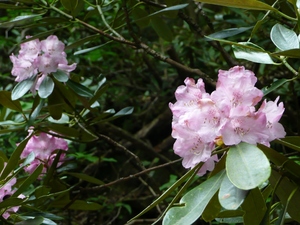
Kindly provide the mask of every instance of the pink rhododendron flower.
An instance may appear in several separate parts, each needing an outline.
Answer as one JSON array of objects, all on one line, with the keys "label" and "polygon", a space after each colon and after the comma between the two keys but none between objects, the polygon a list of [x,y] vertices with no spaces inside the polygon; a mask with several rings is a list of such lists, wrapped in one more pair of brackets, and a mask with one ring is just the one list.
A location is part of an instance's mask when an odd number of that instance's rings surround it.
[{"label": "pink rhododendron flower", "polygon": [[[34,92],[39,89],[39,87],[45,77],[50,74],[57,71],[58,69],[64,71],[67,75],[76,68],[76,63],[69,65],[64,51],[65,45],[56,36],[52,35],[47,38],[47,39],[40,41],[37,39],[26,42],[20,45],[21,48],[17,57],[13,53],[10,57],[13,64],[13,67],[11,72],[13,76],[17,76],[16,77],[15,81],[19,82],[36,76],[36,81],[32,87],[30,91]],[[30,39],[30,36],[25,37]]]},{"label": "pink rhododendron flower", "polygon": [[[66,141],[64,139],[52,136],[52,135],[44,133],[39,133],[38,135],[34,135],[30,138],[21,155],[22,159],[27,157],[32,151],[35,155],[35,159],[29,165],[24,168],[26,172],[32,173],[41,163],[44,164],[44,169],[43,167],[42,173],[46,173],[47,169],[51,166],[57,154],[56,154],[55,150],[64,150],[64,151],[68,150],[68,145]],[[64,152],[63,154],[60,155],[60,159],[58,165],[59,166],[61,165],[64,160],[65,156]],[[32,129],[31,129],[28,131],[30,136],[33,131]]]},{"label": "pink rhododendron flower", "polygon": [[[15,193],[16,189],[13,189],[13,185],[15,185],[16,181],[17,181],[15,177],[11,179],[6,183],[4,185],[0,185],[0,202],[4,201],[7,197],[8,198]],[[18,211],[19,207],[20,206],[14,206],[12,207],[7,209],[2,215],[2,217],[6,219],[9,217],[10,217],[11,213],[15,213]],[[17,197],[22,199],[26,197],[22,194]],[[6,167],[6,162],[5,165]],[[2,170],[1,173],[2,175]]]},{"label": "pink rhododendron flower", "polygon": [[216,90],[210,94],[206,93],[203,80],[199,78],[196,84],[193,78],[186,78],[184,82],[186,84],[178,87],[175,93],[176,101],[174,104],[170,103],[169,106],[173,114],[172,129],[172,135],[176,140],[174,144],[174,152],[184,159],[182,163],[185,168],[192,168],[200,162],[204,162],[203,166],[197,174],[202,175],[208,171],[212,171],[214,167],[214,162],[218,160],[216,155],[211,154],[217,143],[223,143],[228,146],[232,145],[236,145],[242,142],[253,144],[260,143],[269,146],[269,142],[277,138],[285,137],[285,132],[283,127],[279,122],[284,110],[283,103],[278,103],[279,97],[274,102],[265,100],[257,111],[255,107],[261,100],[263,96],[263,92],[254,86],[257,80],[253,72],[248,70],[241,66],[236,66],[227,71],[220,70],[219,72]]}]

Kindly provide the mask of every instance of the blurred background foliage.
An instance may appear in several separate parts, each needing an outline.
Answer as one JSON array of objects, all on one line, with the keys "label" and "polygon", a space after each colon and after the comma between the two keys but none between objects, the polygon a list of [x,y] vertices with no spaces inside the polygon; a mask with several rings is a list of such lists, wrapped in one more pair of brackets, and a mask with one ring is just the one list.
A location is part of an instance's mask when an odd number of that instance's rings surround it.
[{"label": "blurred background foliage", "polygon": [[[173,140],[171,136],[171,113],[168,107],[168,102],[174,102],[174,93],[176,88],[181,85],[186,77],[203,78],[208,92],[214,91],[218,69],[226,70],[235,65],[242,65],[255,72],[258,78],[257,87],[262,88],[268,86],[279,78],[291,78],[295,76],[283,66],[259,64],[235,58],[230,45],[209,40],[204,36],[231,28],[245,28],[244,32],[228,36],[227,40],[235,42],[247,41],[251,35],[251,41],[269,51],[274,51],[275,47],[270,40],[269,36],[272,26],[278,22],[292,28],[296,25],[273,13],[261,22],[261,26],[255,33],[251,33],[254,25],[265,16],[265,12],[216,6],[188,0],[102,0],[21,0],[17,1],[1,1],[0,6],[0,80],[2,89],[11,91],[16,83],[10,73],[12,66],[8,56],[16,53],[26,36],[43,39],[54,33],[65,44],[69,62],[77,62],[77,68],[71,75],[72,79],[79,82],[95,93],[100,82],[104,83],[97,99],[100,105],[94,112],[85,114],[86,124],[76,125],[76,129],[83,126],[98,135],[99,139],[86,141],[78,136],[70,141],[68,171],[86,174],[103,182],[98,186],[82,180],[71,192],[71,199],[87,199],[100,204],[102,209],[94,211],[79,211],[66,207],[62,210],[49,212],[61,217],[58,224],[124,224],[152,202],[165,190],[186,172],[179,161],[161,168],[154,169],[159,165],[172,162],[179,158],[172,151]],[[266,97],[274,100],[278,94],[287,107],[282,122],[289,135],[299,135],[299,105],[300,87],[298,79],[285,84]],[[27,133],[25,128],[9,133],[1,132],[0,150],[9,156],[15,148],[16,144],[26,137]],[[131,224],[152,224],[172,199],[172,193],[164,202]],[[105,121],[105,113],[117,112],[127,107],[134,107],[134,112],[111,121]],[[18,121],[18,115],[12,110],[1,107],[1,121],[9,120]],[[23,111],[31,111],[33,106],[30,95],[21,99]],[[288,1],[281,1],[276,6],[289,15],[294,14]],[[71,186],[78,183],[76,176],[66,178],[64,185]],[[85,109],[84,100],[76,99],[75,105],[78,112]],[[125,179],[121,179],[140,172],[146,168],[154,168],[151,172]],[[295,68],[299,68],[299,59],[290,59],[289,63]],[[278,152],[291,153],[289,149],[277,148]],[[293,154],[294,160],[299,160],[299,154]],[[196,224],[209,224],[200,219]],[[268,4],[272,5],[275,1],[267,0]],[[40,121],[40,127],[48,126]],[[200,183],[203,177],[193,182]],[[67,113],[72,114],[70,110],[64,109]]]}]

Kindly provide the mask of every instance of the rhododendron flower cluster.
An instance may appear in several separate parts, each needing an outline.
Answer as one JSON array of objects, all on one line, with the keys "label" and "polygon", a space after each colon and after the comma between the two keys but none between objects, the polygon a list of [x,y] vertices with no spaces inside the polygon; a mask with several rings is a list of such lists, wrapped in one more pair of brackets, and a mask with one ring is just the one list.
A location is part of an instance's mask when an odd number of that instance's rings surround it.
[{"label": "rhododendron flower cluster", "polygon": [[[11,188],[14,186],[17,180],[16,178],[13,178],[8,181],[8,182],[1,186],[0,184],[0,202],[4,201],[5,199],[10,197],[11,195],[15,193],[16,189]],[[7,219],[10,215],[12,213],[18,212],[19,206],[14,206],[12,207],[7,209],[2,215],[3,218]],[[22,199],[26,197],[22,194],[17,197]],[[6,164],[5,165],[6,167]],[[2,175],[2,172],[1,173]]]},{"label": "rhododendron flower cluster", "polygon": [[[64,50],[65,46],[63,42],[59,41],[57,37],[52,35],[45,40],[40,41],[37,39],[26,42],[21,44],[21,48],[17,57],[13,53],[10,57],[13,64],[13,67],[11,72],[13,76],[17,76],[16,77],[15,81],[20,82],[27,79],[37,75],[36,81],[31,89],[32,92],[39,89],[39,87],[42,82],[47,75],[54,72],[58,70],[64,71],[67,75],[76,68],[76,63],[69,65]],[[30,36],[25,37],[30,39]]]},{"label": "rhododendron flower cluster", "polygon": [[[34,135],[30,138],[21,155],[22,159],[26,158],[32,151],[35,155],[35,159],[29,165],[24,168],[26,172],[32,173],[41,163],[44,164],[44,169],[43,167],[42,173],[46,173],[47,169],[51,166],[54,160],[58,153],[54,150],[64,150],[64,151],[68,150],[68,143],[64,139],[52,136],[52,135],[45,133],[39,133],[38,135]],[[57,166],[60,166],[64,160],[65,156],[64,152],[60,156],[59,162]],[[29,129],[29,135],[31,135],[33,131],[33,130]]]},{"label": "rhododendron flower cluster", "polygon": [[170,103],[169,106],[173,114],[172,129],[172,136],[177,139],[174,144],[174,149],[175,153],[183,158],[182,164],[186,168],[192,168],[200,162],[205,162],[199,171],[199,175],[203,175],[207,170],[211,171],[214,167],[214,161],[218,160],[216,155],[211,154],[214,148],[221,143],[228,146],[232,145],[236,145],[242,142],[253,144],[260,143],[269,146],[271,141],[275,139],[284,137],[286,133],[279,121],[284,111],[284,107],[282,102],[278,104],[279,97],[274,101],[268,101],[264,100],[260,107],[256,109],[263,96],[263,92],[254,86],[257,80],[253,72],[248,70],[241,66],[236,66],[227,71],[220,70],[215,91],[210,94],[206,93],[203,80],[199,79],[196,84],[194,79],[190,78],[186,78],[183,85],[178,87],[175,93],[176,101],[174,104]]}]

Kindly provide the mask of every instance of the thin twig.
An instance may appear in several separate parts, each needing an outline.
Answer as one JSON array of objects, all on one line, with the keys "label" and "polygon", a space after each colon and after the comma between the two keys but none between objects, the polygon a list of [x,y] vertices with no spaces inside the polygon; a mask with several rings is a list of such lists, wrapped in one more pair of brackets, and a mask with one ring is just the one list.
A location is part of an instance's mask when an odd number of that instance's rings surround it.
[{"label": "thin twig", "polygon": [[127,176],[128,177],[123,177],[119,179],[106,184],[89,188],[83,188],[80,190],[86,192],[91,191],[98,191],[105,187],[107,187],[111,186],[120,182],[126,181],[133,178],[137,177],[154,170],[171,165],[181,161],[183,159],[179,159],[163,164],[153,167],[149,168],[135,174]]}]

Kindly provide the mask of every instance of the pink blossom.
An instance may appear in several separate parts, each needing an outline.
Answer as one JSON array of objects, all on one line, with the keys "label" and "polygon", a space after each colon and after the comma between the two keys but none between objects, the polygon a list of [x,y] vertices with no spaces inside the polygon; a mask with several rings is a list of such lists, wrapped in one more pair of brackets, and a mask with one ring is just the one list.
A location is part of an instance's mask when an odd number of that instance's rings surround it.
[{"label": "pink blossom", "polygon": [[[54,150],[64,150],[64,151],[68,150],[68,145],[66,141],[64,139],[52,136],[52,135],[44,133],[40,133],[37,135],[33,135],[28,142],[21,155],[21,159],[25,158],[32,152],[34,153],[35,157],[34,161],[30,163],[30,165],[24,168],[26,172],[32,173],[41,163],[45,165],[44,166],[42,173],[46,173],[47,169],[51,166],[57,154]],[[65,154],[61,154],[58,166],[60,166],[64,160]],[[29,131],[29,135],[34,131],[30,129]]]},{"label": "pink blossom", "polygon": [[[41,84],[43,79],[48,75],[57,71],[60,70],[64,71],[67,75],[76,68],[76,63],[69,65],[64,51],[65,45],[56,36],[52,35],[47,38],[47,39],[40,41],[37,39],[26,42],[21,44],[21,48],[17,57],[13,53],[10,57],[13,64],[12,75],[16,77],[15,81],[20,82],[29,78],[36,76],[36,81],[31,89],[32,92],[39,89],[39,85]],[[25,37],[30,39],[30,36]]]},{"label": "pink blossom", "polygon": [[200,169],[199,174],[202,175],[207,171],[211,171],[214,167],[214,162],[217,161],[217,156],[212,155],[212,150],[216,147],[216,143],[229,146],[238,144],[242,142],[253,144],[261,143],[268,146],[270,141],[286,136],[283,126],[279,122],[284,110],[283,103],[278,103],[279,97],[274,102],[265,100],[257,111],[256,106],[262,100],[263,92],[254,86],[257,80],[253,72],[246,69],[240,66],[236,66],[227,71],[220,70],[219,72],[216,90],[211,95],[206,93],[203,80],[199,78],[196,84],[193,78],[186,78],[183,85],[179,86],[175,92],[176,102],[168,104],[173,114],[172,129],[172,135],[176,140],[174,144],[174,152],[184,159],[182,163],[185,168],[192,168],[200,162],[204,162],[203,168]]}]

